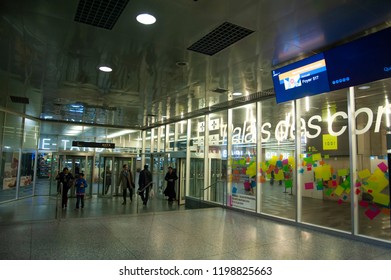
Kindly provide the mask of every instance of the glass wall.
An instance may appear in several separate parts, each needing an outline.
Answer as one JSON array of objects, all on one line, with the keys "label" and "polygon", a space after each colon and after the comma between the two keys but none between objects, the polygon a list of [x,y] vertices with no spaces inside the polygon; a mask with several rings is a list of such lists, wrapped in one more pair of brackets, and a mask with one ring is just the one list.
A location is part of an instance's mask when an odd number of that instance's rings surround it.
[{"label": "glass wall", "polygon": [[209,115],[209,125],[208,146],[209,152],[208,156],[209,174],[205,174],[208,176],[209,187],[204,194],[204,199],[222,204],[226,202],[227,193],[227,135],[228,122],[227,117],[227,110],[221,112],[212,114]]},{"label": "glass wall", "polygon": [[390,82],[390,79],[387,80],[355,87],[355,113],[357,140],[357,174],[353,192],[357,198],[358,212],[358,233],[360,234],[382,239],[391,240],[390,222],[390,188],[389,183],[391,148],[390,101],[391,96],[390,92],[379,90],[378,85],[386,82]]},{"label": "glass wall", "polygon": [[328,93],[298,100],[301,109],[299,113],[301,117],[301,138],[302,148],[300,156],[299,171],[301,182],[298,188],[301,188],[302,208],[302,212],[301,221],[303,222],[345,231],[351,231],[352,226],[351,221],[351,201],[350,194],[351,190],[350,181],[350,157],[347,96],[348,89],[332,92],[332,99]]},{"label": "glass wall", "polygon": [[21,146],[23,138],[23,127],[24,121],[22,117],[17,116],[10,114],[3,114],[4,117],[2,129],[2,153],[1,168],[0,173],[2,181],[2,186],[0,194],[0,202],[9,200],[16,199],[18,194],[19,183],[17,179],[20,167],[21,155]]},{"label": "glass wall", "polygon": [[190,169],[189,188],[188,195],[195,197],[201,197],[201,191],[204,187],[204,154],[205,150],[204,146],[205,136],[205,117],[200,117],[191,120],[191,128],[190,139],[191,143],[190,148],[191,152],[190,165]]},{"label": "glass wall", "polygon": [[231,192],[232,196],[228,198],[228,205],[233,207],[254,211],[256,210],[256,183],[257,167],[256,128],[256,103],[233,109],[232,112],[233,117],[232,126],[232,135],[228,136],[232,138],[232,160],[231,164],[232,170],[232,185]]},{"label": "glass wall", "polygon": [[291,219],[295,219],[296,215],[296,197],[297,193],[296,188],[295,171],[295,140],[294,127],[295,118],[293,102],[288,102],[277,105],[274,99],[269,99],[261,102],[259,107],[261,119],[261,124],[257,126],[260,127],[261,149],[261,158],[259,162],[260,174],[260,180],[262,191],[261,212],[270,215]]}]

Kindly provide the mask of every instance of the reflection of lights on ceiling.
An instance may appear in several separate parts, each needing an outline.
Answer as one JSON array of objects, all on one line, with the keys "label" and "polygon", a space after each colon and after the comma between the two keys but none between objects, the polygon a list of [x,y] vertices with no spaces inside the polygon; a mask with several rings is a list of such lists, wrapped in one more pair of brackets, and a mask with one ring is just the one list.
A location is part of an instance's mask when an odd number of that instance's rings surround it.
[{"label": "reflection of lights on ceiling", "polygon": [[156,22],[156,18],[153,16],[149,14],[145,13],[143,14],[139,14],[136,18],[136,20],[140,23],[147,25],[154,24]]},{"label": "reflection of lights on ceiling", "polygon": [[309,102],[309,98],[307,95],[305,98],[305,104],[306,112],[308,112],[310,107]]},{"label": "reflection of lights on ceiling", "polygon": [[358,88],[358,89],[363,90],[369,89],[371,87],[369,86],[361,86],[359,87]]},{"label": "reflection of lights on ceiling", "polygon": [[386,125],[388,129],[390,126],[390,111],[388,97],[386,94],[385,98],[386,114]]},{"label": "reflection of lights on ceiling", "polygon": [[124,135],[134,132],[136,131],[132,130],[121,130],[121,131],[110,134],[105,137],[109,138],[113,138]]},{"label": "reflection of lights on ceiling", "polygon": [[71,136],[79,135],[81,133],[89,129],[90,129],[90,127],[78,126],[70,126],[69,129],[67,129],[65,133],[64,134],[64,135]]}]

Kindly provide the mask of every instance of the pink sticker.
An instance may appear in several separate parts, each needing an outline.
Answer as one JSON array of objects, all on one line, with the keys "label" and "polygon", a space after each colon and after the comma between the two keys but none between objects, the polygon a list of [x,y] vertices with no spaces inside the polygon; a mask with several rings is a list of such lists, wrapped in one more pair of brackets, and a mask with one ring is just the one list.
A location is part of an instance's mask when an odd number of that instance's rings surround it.
[{"label": "pink sticker", "polygon": [[373,209],[367,209],[365,212],[365,214],[369,219],[373,220],[381,211],[377,208]]},{"label": "pink sticker", "polygon": [[343,202],[342,198],[341,200],[340,198],[338,201],[338,204],[342,204]]},{"label": "pink sticker", "polygon": [[306,190],[313,189],[314,189],[314,185],[313,182],[307,182],[309,183],[305,183],[305,188]]},{"label": "pink sticker", "polygon": [[384,162],[382,162],[377,165],[381,171],[386,172],[388,171],[388,167],[387,166]]},{"label": "pink sticker", "polygon": [[359,205],[365,208],[368,207],[369,203],[366,201],[361,201],[360,200]]}]

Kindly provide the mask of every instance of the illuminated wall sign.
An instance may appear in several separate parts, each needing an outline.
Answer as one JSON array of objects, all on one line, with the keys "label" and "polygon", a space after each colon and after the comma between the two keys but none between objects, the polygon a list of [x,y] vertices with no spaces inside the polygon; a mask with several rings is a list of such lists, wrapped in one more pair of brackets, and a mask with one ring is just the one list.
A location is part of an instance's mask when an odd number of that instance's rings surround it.
[{"label": "illuminated wall sign", "polygon": [[279,103],[300,98],[307,96],[328,92],[330,90],[327,72],[326,62],[322,53],[321,53],[272,71],[272,75],[275,93],[276,93],[276,101]]}]

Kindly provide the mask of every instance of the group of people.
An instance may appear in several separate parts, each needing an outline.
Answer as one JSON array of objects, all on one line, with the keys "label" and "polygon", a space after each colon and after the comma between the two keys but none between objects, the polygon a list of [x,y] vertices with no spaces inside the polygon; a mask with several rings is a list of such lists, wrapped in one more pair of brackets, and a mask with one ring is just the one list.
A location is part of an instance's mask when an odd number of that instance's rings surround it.
[{"label": "group of people", "polygon": [[[76,202],[76,209],[84,208],[84,201],[85,191],[88,186],[87,182],[84,178],[84,174],[82,173],[76,178],[70,173],[68,168],[66,167],[55,177],[58,182],[57,187],[57,192],[61,193],[62,201],[62,207],[63,209],[67,208],[68,202],[68,193],[74,183],[75,185],[77,201]],[[129,169],[127,164],[124,164],[120,173],[118,181],[118,185],[121,186],[123,201],[122,205],[126,205],[127,196],[127,192],[129,189],[129,196],[130,202],[132,202],[135,186],[133,174]],[[144,165],[144,169],[140,173],[138,183],[139,187],[137,191],[143,201],[143,205],[147,205],[149,197],[153,184],[152,175],[148,168],[148,165]],[[175,186],[175,182],[178,178],[172,167],[169,167],[164,179],[167,181],[167,185],[164,191],[164,194],[170,202],[174,201],[176,197]],[[106,182],[105,194],[108,191]]]},{"label": "group of people", "polygon": [[[143,202],[143,205],[146,205],[148,201],[150,192],[152,189],[153,184],[152,175],[148,168],[148,165],[144,165],[144,169],[140,172],[139,177],[138,184],[139,188],[138,188],[137,192],[140,196]],[[127,190],[129,190],[130,196],[130,201],[132,201],[133,194],[135,187],[133,176],[127,165],[125,164],[121,172],[119,180],[119,185],[121,185],[123,197],[123,205],[126,205]],[[178,178],[172,167],[169,167],[167,172],[165,176],[165,180],[167,181],[167,185],[164,191],[164,195],[167,197],[170,202],[174,201],[176,197],[175,186],[175,182]]]},{"label": "group of people", "polygon": [[84,208],[84,201],[85,191],[88,186],[87,182],[84,178],[84,173],[79,173],[77,179],[70,173],[68,168],[64,167],[62,172],[61,172],[55,177],[58,182],[57,187],[57,192],[61,194],[62,200],[62,207],[63,209],[67,208],[68,200],[68,193],[74,183],[75,184],[77,201],[76,204],[76,209]]}]

